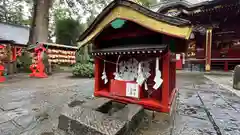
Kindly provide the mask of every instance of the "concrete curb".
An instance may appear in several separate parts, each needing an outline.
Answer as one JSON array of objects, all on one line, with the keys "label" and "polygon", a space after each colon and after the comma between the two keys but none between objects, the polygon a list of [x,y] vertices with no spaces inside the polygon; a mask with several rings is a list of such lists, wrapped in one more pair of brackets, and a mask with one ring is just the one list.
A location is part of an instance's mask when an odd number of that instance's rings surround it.
[{"label": "concrete curb", "polygon": [[221,72],[213,71],[211,72],[204,72],[205,75],[221,75],[232,76],[233,75],[233,71],[229,72]]},{"label": "concrete curb", "polygon": [[240,91],[236,90],[233,88],[227,85],[223,84],[220,83],[216,81],[217,80],[209,76],[205,75],[203,76],[205,77],[213,82],[217,84],[221,87],[226,89],[232,92],[233,93],[235,93],[239,98],[240,96]]},{"label": "concrete curb", "polygon": [[213,75],[223,75],[232,76],[233,75],[233,71],[227,72],[214,71],[208,72],[193,71],[181,70],[176,70],[177,75],[178,74],[182,74],[186,73],[191,74],[198,74]]}]

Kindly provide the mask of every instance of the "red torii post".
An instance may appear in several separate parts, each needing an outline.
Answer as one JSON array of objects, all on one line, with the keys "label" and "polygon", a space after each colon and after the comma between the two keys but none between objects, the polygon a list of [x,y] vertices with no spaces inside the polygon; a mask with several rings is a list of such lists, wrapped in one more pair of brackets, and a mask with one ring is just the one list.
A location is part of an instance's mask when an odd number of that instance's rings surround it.
[{"label": "red torii post", "polygon": [[36,62],[31,65],[30,68],[32,71],[32,73],[28,76],[33,77],[42,78],[46,78],[48,77],[46,73],[44,71],[45,67],[43,63],[43,55],[42,55],[45,51],[46,53],[46,48],[41,44],[34,49],[34,52],[37,56],[37,58]]}]

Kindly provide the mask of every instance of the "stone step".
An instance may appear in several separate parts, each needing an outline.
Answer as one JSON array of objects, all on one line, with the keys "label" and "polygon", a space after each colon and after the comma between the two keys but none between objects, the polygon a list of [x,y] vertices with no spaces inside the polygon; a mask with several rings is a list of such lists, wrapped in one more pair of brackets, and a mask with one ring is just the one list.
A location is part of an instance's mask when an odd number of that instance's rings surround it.
[{"label": "stone step", "polygon": [[[142,120],[144,113],[143,107],[138,105],[132,104],[128,104],[122,108],[112,113],[108,113],[108,111],[116,109],[113,106],[115,102],[113,104],[113,101],[105,99],[97,99],[94,101],[87,102],[79,106],[74,107],[72,108],[66,105],[64,107],[63,112],[60,114],[58,128],[65,131],[65,132],[72,133],[75,135],[83,134],[84,135],[129,135],[132,131],[133,133],[135,129],[139,124]],[[111,105],[105,108],[106,104],[107,104]],[[102,111],[102,109],[107,109],[106,111]]]},{"label": "stone step", "polygon": [[91,100],[82,104],[83,108],[84,107],[90,108],[96,110],[101,107],[105,105],[109,105],[110,104],[112,100],[111,99],[103,98],[97,98],[93,100]]},{"label": "stone step", "polygon": [[116,119],[112,117],[106,115],[100,112],[85,107],[77,106],[78,107],[70,108],[61,114],[59,118],[59,123],[58,128],[59,128],[69,133],[74,133],[74,135],[81,135],[79,134],[86,135],[122,135],[125,131],[126,122],[122,120]]},{"label": "stone step", "polygon": [[112,116],[119,119],[123,120],[127,122],[127,130],[125,132],[126,135],[128,135],[133,132],[135,131],[135,130],[142,121],[144,117],[144,110],[142,106],[134,104],[129,104],[127,105],[122,109],[114,113],[113,114]]}]

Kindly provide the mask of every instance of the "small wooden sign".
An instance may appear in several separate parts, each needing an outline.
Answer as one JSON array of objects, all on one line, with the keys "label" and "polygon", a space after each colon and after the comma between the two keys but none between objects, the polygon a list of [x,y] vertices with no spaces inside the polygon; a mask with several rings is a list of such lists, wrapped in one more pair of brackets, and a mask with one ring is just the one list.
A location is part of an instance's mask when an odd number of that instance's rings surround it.
[{"label": "small wooden sign", "polygon": [[139,98],[139,89],[137,88],[139,88],[137,84],[131,83],[127,83],[126,86],[126,96],[128,97]]}]

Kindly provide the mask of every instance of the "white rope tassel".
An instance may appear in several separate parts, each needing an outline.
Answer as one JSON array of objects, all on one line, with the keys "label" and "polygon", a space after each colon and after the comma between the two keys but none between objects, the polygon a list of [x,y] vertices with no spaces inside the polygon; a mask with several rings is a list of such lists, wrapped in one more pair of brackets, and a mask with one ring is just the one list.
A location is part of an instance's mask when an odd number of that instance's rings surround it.
[{"label": "white rope tassel", "polygon": [[101,79],[104,80],[104,84],[107,84],[108,81],[105,69],[105,59],[104,62],[104,67]]},{"label": "white rope tassel", "polygon": [[152,87],[157,90],[161,85],[163,81],[161,78],[161,71],[159,69],[159,57],[157,57],[156,60],[156,66],[155,77],[154,79],[155,85]]}]

